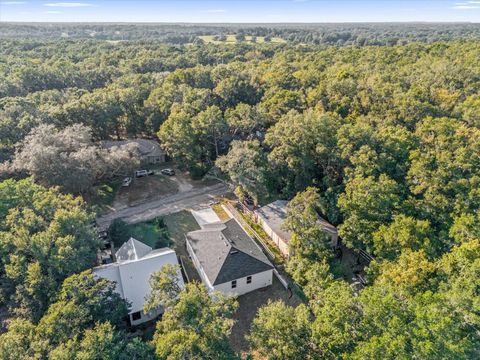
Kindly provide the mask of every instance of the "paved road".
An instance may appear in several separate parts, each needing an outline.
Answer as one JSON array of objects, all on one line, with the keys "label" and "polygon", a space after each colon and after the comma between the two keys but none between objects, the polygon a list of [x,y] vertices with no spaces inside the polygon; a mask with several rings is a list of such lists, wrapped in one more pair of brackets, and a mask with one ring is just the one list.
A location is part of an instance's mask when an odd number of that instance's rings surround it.
[{"label": "paved road", "polygon": [[120,218],[129,223],[136,223],[150,220],[156,217],[180,211],[186,209],[195,208],[199,208],[209,204],[217,197],[225,194],[231,190],[224,183],[220,183],[210,186],[195,188],[191,190],[179,193],[146,203],[131,207],[120,209],[109,213],[96,219],[99,229],[106,229],[115,218]]}]

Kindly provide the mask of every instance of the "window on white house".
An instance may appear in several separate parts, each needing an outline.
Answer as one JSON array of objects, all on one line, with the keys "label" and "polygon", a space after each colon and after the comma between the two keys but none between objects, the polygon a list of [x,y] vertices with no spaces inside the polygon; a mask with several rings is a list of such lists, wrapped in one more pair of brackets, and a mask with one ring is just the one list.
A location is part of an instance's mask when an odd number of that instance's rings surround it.
[{"label": "window on white house", "polygon": [[132,318],[132,321],[140,320],[142,316],[141,315],[141,311],[137,311],[139,312],[135,312],[131,314]]},{"label": "window on white house", "polygon": [[252,282],[252,276],[247,276],[246,283],[249,284]]},{"label": "window on white house", "polygon": [[231,288],[236,288],[237,286],[237,281],[235,280],[234,279],[231,283]]}]

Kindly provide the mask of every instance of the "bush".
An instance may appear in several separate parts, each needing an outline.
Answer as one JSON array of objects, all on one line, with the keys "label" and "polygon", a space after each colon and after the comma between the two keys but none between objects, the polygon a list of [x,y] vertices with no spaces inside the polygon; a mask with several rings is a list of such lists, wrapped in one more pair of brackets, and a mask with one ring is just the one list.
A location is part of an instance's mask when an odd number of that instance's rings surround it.
[{"label": "bush", "polygon": [[112,223],[109,228],[109,235],[115,246],[117,248],[119,247],[129,239],[130,235],[129,228],[127,223],[121,219],[115,219]]}]

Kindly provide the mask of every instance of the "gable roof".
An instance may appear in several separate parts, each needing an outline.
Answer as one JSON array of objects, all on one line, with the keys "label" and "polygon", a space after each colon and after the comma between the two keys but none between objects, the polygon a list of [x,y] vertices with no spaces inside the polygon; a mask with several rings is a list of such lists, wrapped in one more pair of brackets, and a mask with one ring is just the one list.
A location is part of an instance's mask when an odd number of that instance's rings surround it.
[{"label": "gable roof", "polygon": [[[94,275],[116,282],[116,291],[123,298],[131,303],[130,313],[143,310],[146,295],[150,292],[150,286],[149,281],[152,274],[160,270],[165,264],[179,265],[175,251],[169,248],[160,248],[162,249],[151,250],[139,258],[133,258],[130,260],[119,261],[109,264],[96,267],[93,269]],[[179,270],[178,277],[180,286],[183,286],[183,279]],[[142,243],[134,239],[138,243]],[[150,248],[144,244],[142,244],[146,247]]]},{"label": "gable roof", "polygon": [[274,233],[287,243],[288,243],[293,233],[283,227],[284,222],[287,217],[287,209],[288,201],[282,200],[277,200],[254,211],[271,229]]},{"label": "gable roof", "polygon": [[132,139],[128,140],[123,140],[113,141],[107,140],[101,141],[102,147],[106,148],[119,147],[125,145],[132,144],[136,144],[141,155],[146,156],[161,156],[165,155],[165,150],[161,149],[160,145],[157,141],[146,139]]},{"label": "gable roof", "polygon": [[151,247],[131,237],[128,241],[123,244],[115,254],[117,262],[120,262],[132,260],[137,260],[143,257],[147,254],[152,251]]},{"label": "gable roof", "polygon": [[216,285],[272,269],[274,268],[258,245],[248,236],[235,219],[231,219],[223,223],[217,224],[211,224],[206,228],[188,233],[187,240],[201,265],[211,284]]}]

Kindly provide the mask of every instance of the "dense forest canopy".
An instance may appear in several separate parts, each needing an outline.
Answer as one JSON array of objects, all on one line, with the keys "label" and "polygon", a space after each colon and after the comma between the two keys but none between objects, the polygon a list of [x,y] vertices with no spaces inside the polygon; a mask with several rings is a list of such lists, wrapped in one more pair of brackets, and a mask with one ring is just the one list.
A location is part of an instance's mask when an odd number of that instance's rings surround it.
[{"label": "dense forest canopy", "polygon": [[[83,201],[61,191],[79,194],[85,189],[56,183],[37,159],[17,166],[18,159],[32,158],[23,147],[41,144],[45,148],[61,134],[84,133],[86,150],[99,140],[155,136],[180,168],[199,178],[209,172],[226,178],[260,205],[277,198],[290,200],[287,225],[292,232],[291,254],[285,268],[305,294],[305,303],[294,309],[276,301],[261,309],[253,324],[249,338],[253,350],[269,359],[472,359],[480,357],[480,214],[480,26],[472,24],[247,25],[144,25],[60,24],[55,26],[2,24],[0,46],[0,157],[4,162],[1,177],[25,177],[16,166],[34,179],[6,180],[0,186],[0,302],[16,318],[6,333],[0,336],[0,357],[14,359],[18,348],[37,358],[71,358],[89,351],[89,344],[100,338],[121,353],[149,359],[154,357],[152,348],[139,342],[127,342],[116,312],[111,320],[96,315],[104,307],[123,312],[126,305],[114,298],[92,297],[95,306],[84,306],[81,300],[100,288],[109,295],[111,283],[95,284],[88,272],[77,274],[91,266],[97,242],[89,239],[91,216]],[[224,345],[236,304],[213,303],[200,287],[190,286],[172,307],[165,324],[157,326],[154,344],[159,359],[211,356],[234,360],[231,348]],[[375,259],[367,269],[367,286],[358,294],[332,267],[333,254],[317,223],[318,214],[336,225],[346,247],[368,251]],[[201,35],[224,35],[228,33],[284,38],[286,43],[205,44],[196,40]],[[69,268],[73,253],[57,253],[57,242],[82,253]],[[89,321],[71,324],[63,320],[56,329],[55,320],[74,318],[77,313],[87,314]],[[199,319],[184,309],[203,303]],[[46,161],[63,157],[62,143]],[[88,186],[105,178],[99,175],[84,180]],[[104,155],[115,166],[123,157]],[[194,345],[199,334],[209,334],[199,346]],[[75,283],[85,284],[80,292],[75,289]],[[43,170],[40,178],[31,168]]]},{"label": "dense forest canopy", "polygon": [[429,42],[456,39],[478,39],[480,35],[480,28],[478,24],[462,23],[353,23],[269,24],[171,24],[162,23],[158,24],[92,23],[59,23],[55,24],[37,23],[26,24],[4,23],[0,25],[0,37],[4,38],[45,39],[57,39],[61,38],[136,41],[152,41],[173,44],[182,44],[193,43],[201,35],[224,36],[231,34],[246,35],[271,38],[278,37],[293,43],[343,45],[389,45],[404,44],[410,42]]}]

